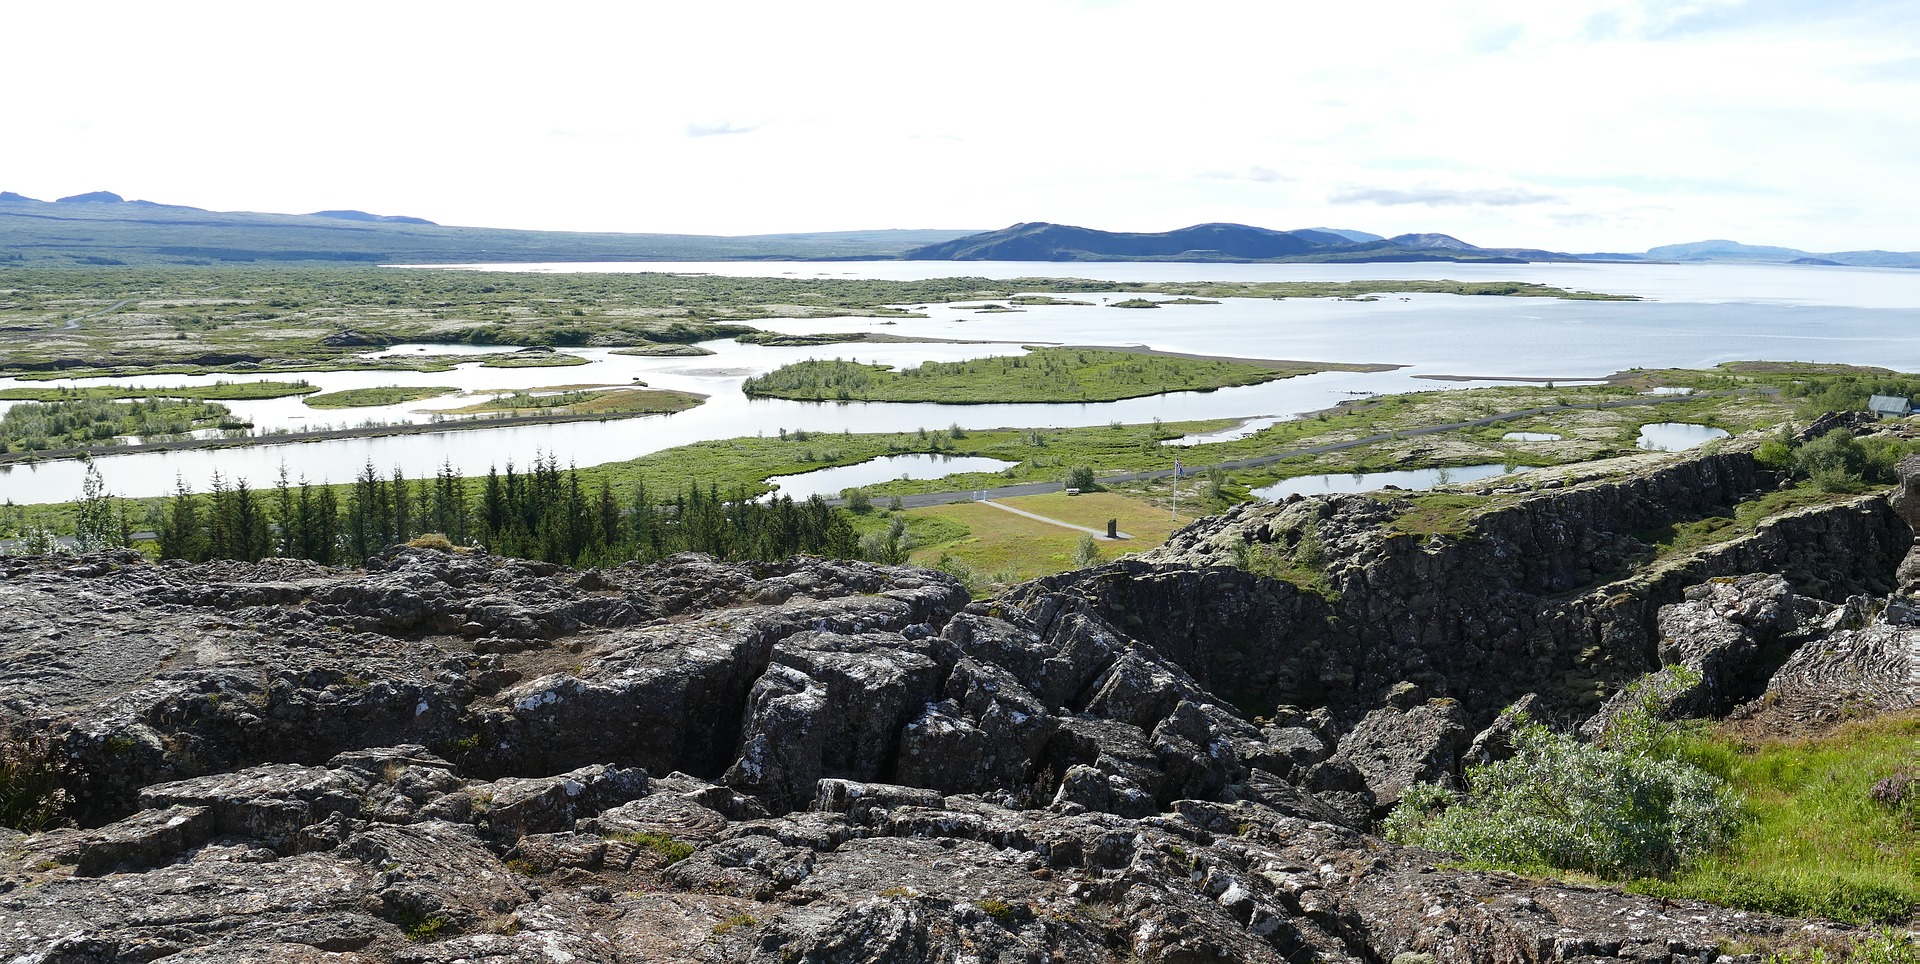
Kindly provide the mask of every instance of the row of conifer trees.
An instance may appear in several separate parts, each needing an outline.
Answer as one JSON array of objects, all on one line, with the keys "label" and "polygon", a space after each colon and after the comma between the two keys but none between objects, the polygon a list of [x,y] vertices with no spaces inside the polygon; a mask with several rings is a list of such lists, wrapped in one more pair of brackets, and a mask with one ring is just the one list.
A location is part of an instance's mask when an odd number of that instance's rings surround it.
[{"label": "row of conifer trees", "polygon": [[819,499],[723,497],[716,487],[691,484],[662,499],[640,482],[623,492],[603,478],[597,485],[584,484],[576,471],[543,457],[524,470],[492,468],[476,487],[448,465],[431,478],[409,479],[398,469],[384,476],[369,463],[342,493],[332,486],[290,481],[283,472],[276,485],[263,490],[215,475],[208,493],[192,492],[183,482],[155,507],[151,517],[162,557],[199,561],[222,559],[256,560],[270,556],[305,558],[325,564],[353,564],[394,544],[437,532],[456,545],[482,544],[492,552],[576,566],[655,560],[680,551],[700,551],[722,559],[780,560],[799,552],[854,559],[862,556],[859,538],[844,513]]}]

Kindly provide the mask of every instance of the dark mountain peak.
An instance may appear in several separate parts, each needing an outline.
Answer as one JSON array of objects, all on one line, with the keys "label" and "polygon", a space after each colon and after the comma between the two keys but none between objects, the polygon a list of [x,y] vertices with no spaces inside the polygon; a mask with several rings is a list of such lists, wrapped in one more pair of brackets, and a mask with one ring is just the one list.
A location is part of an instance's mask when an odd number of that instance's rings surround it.
[{"label": "dark mountain peak", "polygon": [[107,191],[95,191],[66,197],[58,198],[56,203],[125,203],[125,199],[120,195]]},{"label": "dark mountain peak", "polygon": [[7,191],[0,191],[0,202],[23,202],[44,203],[37,199],[24,196],[15,192]]},{"label": "dark mountain peak", "polygon": [[377,223],[396,223],[426,225],[434,225],[435,222],[420,218],[405,216],[385,216],[352,209],[314,211],[310,216],[341,220]]}]

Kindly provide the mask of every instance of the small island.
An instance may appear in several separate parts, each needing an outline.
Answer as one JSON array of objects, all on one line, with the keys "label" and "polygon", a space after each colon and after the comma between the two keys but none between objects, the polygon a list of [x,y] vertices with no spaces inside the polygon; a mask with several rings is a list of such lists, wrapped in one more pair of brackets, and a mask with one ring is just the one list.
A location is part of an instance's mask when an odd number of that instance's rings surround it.
[{"label": "small island", "polygon": [[1378,370],[1382,367],[1191,356],[1136,349],[1041,347],[1019,356],[996,356],[957,362],[928,362],[907,370],[843,360],[810,360],[788,365],[743,383],[743,391],[750,396],[820,401],[933,402],[955,404],[1112,401],[1179,391],[1211,391],[1330,370]]},{"label": "small island", "polygon": [[461,389],[451,386],[381,386],[355,389],[349,389],[315,395],[305,398],[303,403],[312,408],[331,409],[386,406],[416,401],[454,393]]}]

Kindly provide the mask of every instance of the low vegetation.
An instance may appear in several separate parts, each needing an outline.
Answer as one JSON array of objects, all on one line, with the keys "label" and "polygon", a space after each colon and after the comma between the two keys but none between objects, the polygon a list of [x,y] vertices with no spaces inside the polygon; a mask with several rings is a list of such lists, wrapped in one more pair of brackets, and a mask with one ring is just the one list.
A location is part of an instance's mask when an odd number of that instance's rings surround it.
[{"label": "low vegetation", "polygon": [[588,359],[575,355],[563,353],[530,352],[486,356],[480,363],[481,367],[492,368],[524,368],[569,367],[589,364]]},{"label": "low vegetation", "polygon": [[1854,722],[1817,736],[1754,742],[1728,730],[1705,729],[1689,732],[1675,745],[1674,756],[1729,783],[1745,800],[1739,831],[1724,847],[1667,878],[1638,881],[1633,889],[1668,896],[1700,899],[1751,910],[1798,916],[1818,916],[1855,922],[1908,920],[1920,907],[1920,713],[1910,712]]},{"label": "low vegetation", "polygon": [[1628,713],[1595,744],[1518,719],[1512,759],[1469,768],[1464,794],[1424,785],[1410,789],[1384,826],[1390,839],[1454,853],[1469,864],[1538,873],[1577,872],[1626,883],[1632,891],[1783,915],[1823,917],[1857,923],[1910,920],[1920,904],[1920,744],[1920,713],[1895,714],[1848,724],[1823,735],[1754,742],[1732,729],[1701,723],[1660,723],[1644,708]]},{"label": "low vegetation", "polygon": [[121,400],[154,397],[205,401],[264,400],[318,392],[319,388],[303,380],[291,382],[266,381],[248,382],[217,381],[212,384],[153,388],[117,385],[103,385],[52,387],[14,387],[0,389],[0,401],[15,401],[19,400],[49,402],[80,400]]},{"label": "low vegetation", "polygon": [[589,415],[598,414],[659,414],[683,411],[701,404],[701,396],[673,390],[612,388],[559,391],[517,391],[458,407],[434,410],[440,414],[485,414],[492,413]]},{"label": "low vegetation", "polygon": [[199,428],[245,428],[225,406],[210,402],[162,398],[145,398],[127,402],[92,399],[15,403],[0,414],[0,455],[15,452],[35,452],[103,447],[120,444],[126,435],[146,439],[179,437]]},{"label": "low vegetation", "polygon": [[336,391],[310,396],[303,401],[309,407],[324,409],[383,406],[401,404],[458,392],[459,388],[451,386],[385,386]]},{"label": "low vegetation", "polygon": [[29,732],[14,725],[0,727],[0,828],[32,832],[54,825],[61,820],[71,800],[63,785],[71,773],[53,742],[45,733]]},{"label": "low vegetation", "polygon": [[1724,781],[1691,764],[1664,756],[1652,745],[1593,745],[1521,717],[1514,722],[1512,758],[1468,768],[1466,793],[1458,796],[1436,785],[1410,787],[1383,828],[1391,840],[1458,854],[1472,864],[1526,871],[1579,871],[1610,879],[1671,872],[1716,850],[1736,831],[1739,799]]},{"label": "low vegetation", "polygon": [[956,362],[928,362],[903,370],[840,360],[811,360],[782,367],[766,375],[747,379],[742,388],[749,395],[805,400],[932,402],[955,404],[1106,401],[1178,391],[1209,391],[1223,387],[1253,384],[1310,372],[1311,368],[1277,368],[1258,363],[1205,360],[1097,349],[1035,348],[1025,355],[993,357]]}]

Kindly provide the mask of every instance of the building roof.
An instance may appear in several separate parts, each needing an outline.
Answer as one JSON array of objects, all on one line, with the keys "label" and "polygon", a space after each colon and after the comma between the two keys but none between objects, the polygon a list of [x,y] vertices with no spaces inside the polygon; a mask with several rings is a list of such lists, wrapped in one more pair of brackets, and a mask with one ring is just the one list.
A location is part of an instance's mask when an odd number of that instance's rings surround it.
[{"label": "building roof", "polygon": [[1870,400],[1868,406],[1869,410],[1878,413],[1893,413],[1901,415],[1910,414],[1913,410],[1912,400],[1906,397],[1874,395]]}]

